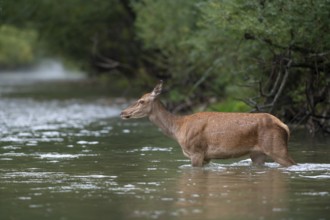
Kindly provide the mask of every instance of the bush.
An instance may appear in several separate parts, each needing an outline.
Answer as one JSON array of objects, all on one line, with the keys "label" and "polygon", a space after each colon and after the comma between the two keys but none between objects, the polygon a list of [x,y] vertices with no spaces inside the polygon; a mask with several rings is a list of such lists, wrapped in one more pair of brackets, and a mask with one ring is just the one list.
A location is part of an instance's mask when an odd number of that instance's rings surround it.
[{"label": "bush", "polygon": [[18,29],[12,26],[6,25],[2,25],[0,28],[0,68],[16,68],[20,66],[28,66],[34,63],[36,59],[36,55],[35,46],[37,38],[37,33],[32,30]]}]

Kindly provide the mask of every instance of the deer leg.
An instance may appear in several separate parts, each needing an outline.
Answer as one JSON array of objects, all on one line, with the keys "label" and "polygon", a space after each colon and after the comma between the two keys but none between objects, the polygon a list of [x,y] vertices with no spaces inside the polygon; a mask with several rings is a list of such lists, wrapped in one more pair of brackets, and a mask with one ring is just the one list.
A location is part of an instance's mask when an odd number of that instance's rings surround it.
[{"label": "deer leg", "polygon": [[265,154],[273,159],[273,160],[281,165],[286,167],[291,166],[296,164],[293,159],[289,156],[288,152],[287,143],[286,137],[283,137],[283,135],[275,130],[274,132],[264,138],[262,143],[261,144],[261,148]]},{"label": "deer leg", "polygon": [[266,154],[265,154],[261,152],[252,152],[250,155],[251,161],[252,159],[253,164],[257,165],[261,166],[259,165],[264,165],[266,157]]},{"label": "deer leg", "polygon": [[210,163],[211,159],[205,159],[204,157],[203,164],[204,165],[206,165]]},{"label": "deer leg", "polygon": [[198,155],[194,154],[196,155],[191,156],[191,163],[193,167],[202,167],[204,164],[204,157],[202,155],[196,154]]},{"label": "deer leg", "polygon": [[264,153],[273,159],[273,160],[281,165],[286,167],[294,165],[296,165],[295,161],[290,157],[288,153],[287,148],[285,145],[280,145],[282,146],[277,146],[276,150],[268,151]]},{"label": "deer leg", "polygon": [[277,154],[273,155],[269,155],[274,161],[285,167],[290,167],[288,166],[296,165],[295,161],[289,156],[287,152],[284,154],[279,155]]}]

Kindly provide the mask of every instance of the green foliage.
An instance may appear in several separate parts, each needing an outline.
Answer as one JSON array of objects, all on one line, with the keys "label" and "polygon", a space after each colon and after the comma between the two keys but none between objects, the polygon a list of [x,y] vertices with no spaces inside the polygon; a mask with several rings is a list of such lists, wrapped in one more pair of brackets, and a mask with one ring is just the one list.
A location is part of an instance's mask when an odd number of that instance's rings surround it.
[{"label": "green foliage", "polygon": [[329,40],[330,34],[329,30],[330,26],[329,22],[330,12],[330,2],[326,0],[309,1],[305,0],[301,1],[297,0],[259,1],[256,0],[252,1],[224,1],[214,0],[207,3],[205,13],[208,20],[219,28],[227,28],[235,30],[241,35],[248,33],[255,36],[261,40],[268,40],[275,44],[283,46],[303,43],[305,47],[313,47],[316,52],[330,46]]},{"label": "green foliage", "polygon": [[36,43],[37,37],[37,33],[32,30],[24,30],[18,29],[12,26],[2,25],[0,28],[0,67],[5,68],[11,68],[19,66],[24,66],[29,65],[34,62],[36,58],[36,54],[34,48]]},{"label": "green foliage", "polygon": [[212,111],[227,112],[247,112],[251,110],[251,106],[250,108],[248,105],[241,101],[232,99],[228,98],[230,99],[228,99],[224,101],[212,104],[209,106],[208,110]]},{"label": "green foliage", "polygon": [[95,0],[91,1],[79,0],[61,0],[57,1],[41,0],[32,0],[30,1],[20,0],[14,1],[3,1],[2,10],[3,8],[2,22],[19,27],[27,27],[35,29],[40,33],[40,37],[46,44],[49,54],[65,57],[75,61],[91,71],[90,64],[94,65],[98,62],[99,57],[107,57],[123,63],[136,64],[137,47],[134,39],[133,18],[129,11],[124,7],[126,1],[112,0]]},{"label": "green foliage", "polygon": [[214,28],[208,25],[204,17],[203,6],[202,1],[198,0],[186,1],[177,1],[173,0],[165,1],[144,0],[134,4],[134,8],[137,13],[136,25],[138,37],[143,41],[146,49],[160,51],[152,57],[152,61],[159,69],[158,76],[170,79],[173,85],[171,94],[172,99],[179,102],[186,98],[174,97],[172,94],[184,94],[185,97],[193,100],[195,104],[207,101],[212,98],[224,95],[226,84],[230,83],[237,73],[242,71],[237,63],[241,61],[236,59],[238,51],[231,50],[234,44],[234,39],[229,37],[230,33],[223,32],[223,30]]}]

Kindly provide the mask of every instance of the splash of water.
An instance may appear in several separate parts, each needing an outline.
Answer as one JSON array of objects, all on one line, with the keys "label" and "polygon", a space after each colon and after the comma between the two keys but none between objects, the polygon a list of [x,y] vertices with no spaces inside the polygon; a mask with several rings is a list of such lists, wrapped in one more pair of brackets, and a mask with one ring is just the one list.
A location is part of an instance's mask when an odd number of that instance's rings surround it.
[{"label": "splash of water", "polygon": [[[330,164],[312,163],[302,163],[289,167],[282,167],[278,164],[274,162],[265,163],[265,165],[260,167],[254,167],[260,171],[260,169],[278,169],[285,173],[291,174],[291,175],[305,178],[318,179],[330,179]],[[183,165],[178,168],[183,169],[201,169],[213,171],[220,171],[232,169],[243,168],[253,168],[251,159],[245,159],[240,161],[229,164],[224,164],[216,163],[212,162],[202,168],[195,168],[188,164]]]}]

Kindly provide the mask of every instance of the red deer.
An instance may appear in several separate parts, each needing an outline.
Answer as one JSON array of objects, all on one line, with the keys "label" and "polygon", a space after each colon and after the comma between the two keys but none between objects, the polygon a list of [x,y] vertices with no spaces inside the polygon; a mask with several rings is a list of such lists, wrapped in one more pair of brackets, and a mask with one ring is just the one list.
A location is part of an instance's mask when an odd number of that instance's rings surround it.
[{"label": "red deer", "polygon": [[223,159],[240,157],[248,154],[254,164],[263,165],[267,155],[282,166],[290,166],[295,164],[294,160],[289,156],[287,145],[290,134],[288,126],[286,125],[273,115],[265,113],[233,113],[211,112],[201,112],[184,116],[177,116],[167,111],[162,103],[158,98],[162,90],[162,81],[151,92],[144,95],[130,106],[121,112],[121,119],[149,117],[150,121],[160,128],[165,134],[174,139],[180,144],[184,155],[190,158],[192,166],[196,166],[200,167],[210,162],[211,159]]}]

